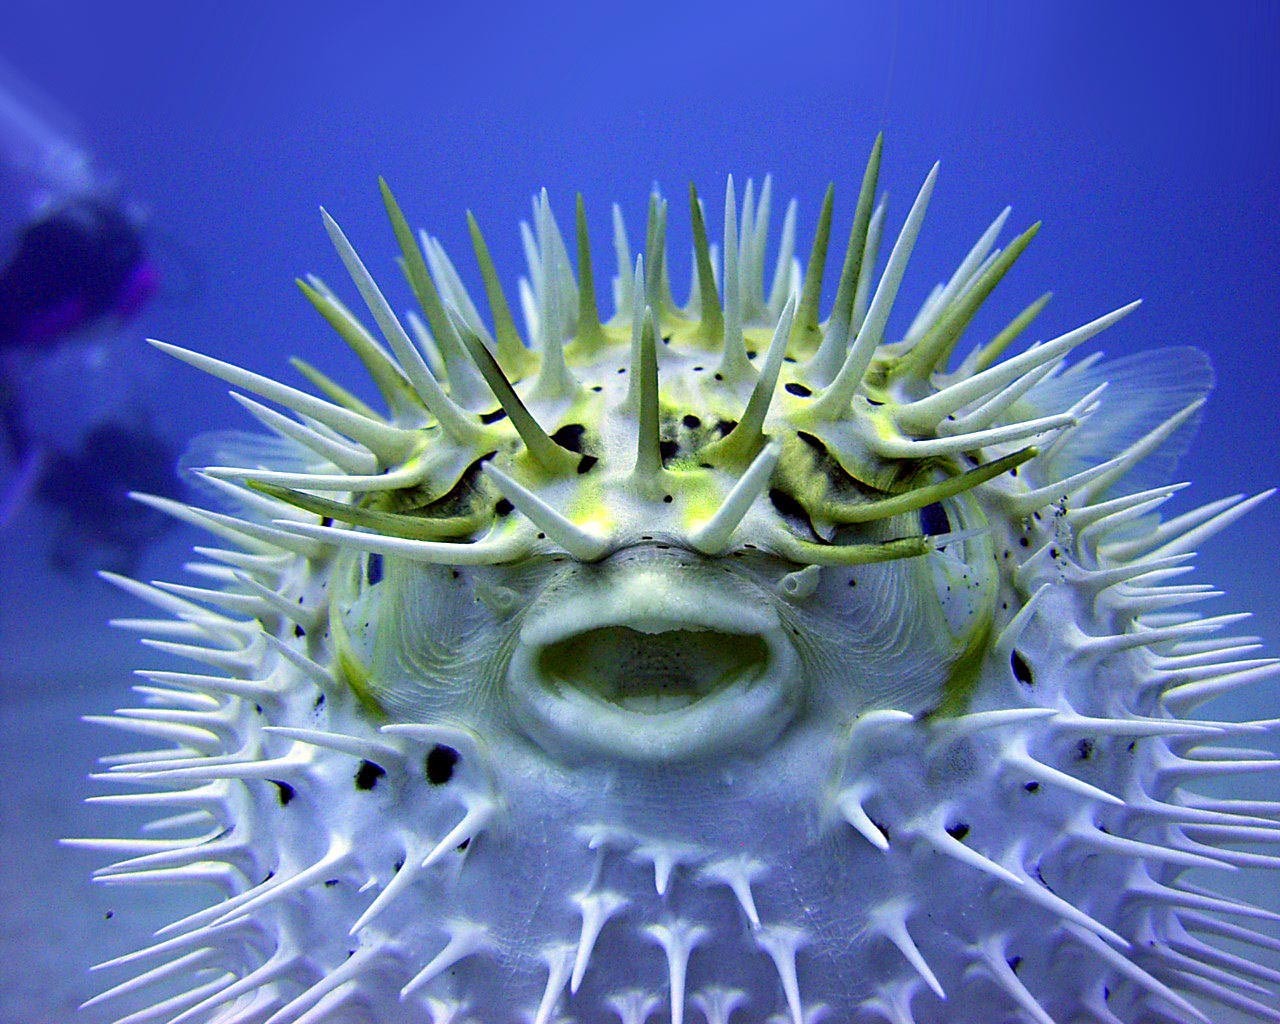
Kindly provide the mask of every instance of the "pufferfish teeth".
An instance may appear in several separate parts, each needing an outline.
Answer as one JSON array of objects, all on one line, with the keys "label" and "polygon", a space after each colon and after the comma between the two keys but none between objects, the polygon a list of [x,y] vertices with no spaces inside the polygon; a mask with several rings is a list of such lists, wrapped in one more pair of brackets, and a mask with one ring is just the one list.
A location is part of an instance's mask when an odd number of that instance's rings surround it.
[{"label": "pufferfish teeth", "polygon": [[[157,617],[117,620],[158,652],[199,666],[140,671],[139,706],[88,718],[143,737],[147,750],[108,756],[95,780],[138,788],[94,801],[155,812],[145,838],[70,839],[69,846],[121,859],[97,872],[103,885],[192,885],[213,899],[102,969],[129,973],[87,1004],[124,1022],[310,1024],[417,1022],[804,1024],[875,1019],[902,1024],[988,1024],[1000,1021],[1202,1024],[1221,1015],[1280,1022],[1278,913],[1240,882],[1279,867],[1280,804],[1246,797],[1235,779],[1280,772],[1268,722],[1221,722],[1196,709],[1246,686],[1275,685],[1280,663],[1234,632],[1240,617],[1195,612],[1217,590],[1181,579],[1199,547],[1271,494],[1227,498],[1161,519],[1182,487],[1162,477],[1199,417],[1213,374],[1194,349],[1153,350],[1107,362],[1073,353],[1134,311],[1131,303],[1027,347],[1020,342],[1049,300],[1045,294],[994,331],[980,312],[1038,233],[1035,224],[1002,246],[1004,209],[912,317],[895,308],[940,175],[930,170],[895,238],[879,191],[880,139],[863,175],[836,281],[825,277],[835,192],[826,193],[808,260],[796,260],[797,206],[789,207],[770,263],[771,180],[726,185],[718,245],[691,186],[692,290],[682,307],[671,294],[667,199],[650,196],[643,253],[634,253],[621,210],[613,211],[613,288],[597,287],[585,203],[563,234],[543,190],[521,235],[529,266],[513,311],[475,217],[468,224],[490,313],[482,314],[437,238],[415,235],[386,182],[380,188],[416,309],[403,316],[332,216],[323,222],[372,323],[315,276],[299,288],[369,372],[377,398],[298,363],[317,394],[172,344],[157,347],[237,388],[236,400],[273,436],[197,439],[187,460],[214,508],[143,495],[138,500],[220,538],[187,567],[196,584],[144,583],[104,574]],[[1232,897],[1209,887],[1233,870]]]}]

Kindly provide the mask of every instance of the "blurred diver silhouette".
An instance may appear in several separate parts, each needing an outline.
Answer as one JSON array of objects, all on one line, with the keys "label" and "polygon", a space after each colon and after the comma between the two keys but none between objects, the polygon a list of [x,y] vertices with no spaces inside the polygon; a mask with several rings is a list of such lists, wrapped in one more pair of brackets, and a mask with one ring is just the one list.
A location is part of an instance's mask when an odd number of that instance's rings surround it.
[{"label": "blurred diver silhouette", "polygon": [[[127,501],[128,490],[141,489],[168,496],[177,495],[176,452],[137,403],[137,389],[91,378],[103,364],[102,350],[87,352],[93,339],[138,313],[159,290],[160,276],[146,243],[142,210],[124,200],[115,184],[103,174],[51,106],[0,64],[0,424],[14,459],[14,475],[0,490],[0,528],[6,527],[31,500],[56,513],[52,561],[58,569],[76,569],[94,557],[126,572],[165,528],[164,516]],[[69,394],[86,386],[96,390],[89,414]],[[64,359],[68,347],[87,350],[83,359]]]}]

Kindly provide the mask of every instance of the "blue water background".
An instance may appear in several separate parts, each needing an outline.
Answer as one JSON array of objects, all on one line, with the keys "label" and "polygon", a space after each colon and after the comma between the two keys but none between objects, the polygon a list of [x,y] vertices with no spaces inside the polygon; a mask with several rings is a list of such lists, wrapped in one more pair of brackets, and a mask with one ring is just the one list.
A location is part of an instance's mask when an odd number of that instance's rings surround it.
[{"label": "blue water background", "polygon": [[[1280,5],[1248,3],[1018,4],[747,2],[689,11],[684,4],[561,6],[334,4],[161,4],[10,0],[4,7],[0,54],[76,116],[91,147],[148,209],[171,262],[199,267],[199,294],[168,296],[108,347],[137,400],[152,406],[176,437],[249,422],[218,384],[145,348],[140,337],[152,335],[294,381],[285,358],[299,354],[346,380],[360,373],[294,288],[292,278],[309,270],[344,285],[316,212],[323,202],[405,306],[375,182],[380,173],[395,186],[412,222],[441,237],[469,282],[476,283],[462,211],[472,209],[484,226],[510,295],[522,267],[516,224],[543,185],[563,220],[582,191],[600,265],[611,261],[608,203],[619,199],[638,247],[647,192],[656,183],[671,200],[677,291],[686,279],[688,181],[718,210],[724,177],[774,175],[775,196],[799,196],[804,252],[825,184],[837,183],[836,237],[846,232],[863,162],[877,130],[887,132],[884,173],[893,231],[933,160],[942,159],[942,177],[900,301],[899,327],[1007,202],[1015,208],[1007,236],[1040,218],[1045,228],[993,299],[988,332],[1047,288],[1056,295],[1033,336],[1049,337],[1140,296],[1143,308],[1093,346],[1111,354],[1191,342],[1211,354],[1220,381],[1179,477],[1195,482],[1178,507],[1280,483],[1277,402],[1280,355]],[[136,605],[91,577],[63,577],[47,571],[48,519],[28,514],[0,542],[0,808],[7,909],[0,943],[0,1021],[54,1024],[91,990],[82,968],[148,925],[146,914],[82,883],[95,859],[52,845],[55,835],[102,830],[102,816],[78,807],[92,755],[112,742],[74,717],[125,704],[129,668],[147,660],[132,638],[106,630],[106,618],[138,613]],[[1200,579],[1226,588],[1213,611],[1254,610],[1249,630],[1280,638],[1280,589],[1276,584],[1280,502],[1272,501],[1202,551]],[[150,554],[141,575],[174,579],[193,535],[181,532]],[[1277,715],[1275,688],[1239,698],[1239,714]]]}]

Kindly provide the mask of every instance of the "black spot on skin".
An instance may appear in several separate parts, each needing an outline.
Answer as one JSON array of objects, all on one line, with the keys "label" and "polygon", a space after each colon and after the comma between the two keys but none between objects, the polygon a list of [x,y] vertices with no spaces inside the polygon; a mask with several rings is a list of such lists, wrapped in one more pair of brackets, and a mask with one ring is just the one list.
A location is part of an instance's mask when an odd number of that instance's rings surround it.
[{"label": "black spot on skin", "polygon": [[461,573],[456,569],[451,569],[451,578],[455,580],[460,579]]},{"label": "black spot on skin", "polygon": [[1128,743],[1126,748],[1128,752],[1132,754],[1136,751],[1137,741],[1133,740]]},{"label": "black spot on skin", "polygon": [[810,447],[819,452],[826,453],[826,446],[817,436],[805,431],[798,431],[796,436]]},{"label": "black spot on skin", "polygon": [[576,470],[579,475],[585,474],[598,463],[598,459],[596,456],[588,455],[583,455],[578,464]]},{"label": "black spot on skin", "polygon": [[697,365],[692,368],[692,372],[703,372],[705,368],[701,365]]},{"label": "black spot on skin", "polygon": [[514,506],[505,498],[501,498],[496,502],[494,507],[495,515],[501,518],[510,514],[513,510]]},{"label": "black spot on skin", "polygon": [[1018,468],[1016,466],[1009,470],[1010,475],[1016,477],[1018,474]]},{"label": "black spot on skin", "polygon": [[691,430],[701,427],[701,419],[697,416],[693,414],[685,414],[682,418],[681,423],[687,428]]},{"label": "black spot on skin", "polygon": [[857,583],[856,579],[851,577],[848,581],[848,587],[856,587]]},{"label": "black spot on skin", "polygon": [[1016,974],[1022,962],[1022,956],[1015,956],[1007,959],[1007,963],[1011,970]]},{"label": "black spot on skin", "polygon": [[370,553],[366,559],[366,581],[369,586],[374,586],[382,580],[383,576],[383,556],[379,553]]},{"label": "black spot on skin", "polygon": [[784,385],[784,390],[789,393],[798,397],[808,397],[812,395],[812,390],[797,382],[790,382]]},{"label": "black spot on skin", "polygon": [[333,518],[327,516],[322,518],[321,525],[325,527],[329,527],[333,526],[334,522]]},{"label": "black spot on skin", "polygon": [[749,359],[753,359],[757,357],[759,351],[752,349],[748,349],[746,353]]},{"label": "black spot on skin", "polygon": [[796,363],[797,361],[795,357],[791,356],[784,356],[782,361],[789,363]]},{"label": "black spot on skin", "polygon": [[1085,761],[1090,760],[1093,755],[1095,747],[1094,740],[1085,738],[1078,741],[1076,748],[1076,756],[1077,760]]},{"label": "black spot on skin", "polygon": [[966,838],[970,831],[970,827],[967,823],[960,821],[946,828],[947,834],[957,841],[962,841]]},{"label": "black spot on skin", "polygon": [[324,706],[326,699],[325,693],[320,693],[315,699],[313,706],[313,710],[319,710]]},{"label": "black spot on skin", "polygon": [[736,421],[720,419],[715,424],[712,429],[722,437],[728,435],[737,425]]},{"label": "black spot on skin", "polygon": [[1055,546],[1051,546],[1049,552],[1050,558],[1057,559],[1059,556],[1059,549]]},{"label": "black spot on skin", "polygon": [[503,409],[499,408],[491,412],[483,414],[481,414],[479,418],[482,423],[488,425],[499,421],[505,418],[507,414]]},{"label": "black spot on skin", "polygon": [[577,453],[582,453],[582,438],[586,428],[584,424],[569,424],[562,427],[549,436],[554,442],[570,451]]},{"label": "black spot on skin", "polygon": [[661,339],[664,344],[670,344],[672,339],[672,335],[666,334]]},{"label": "black spot on skin", "polygon": [[1019,538],[1019,543],[1021,547],[1026,548],[1030,546],[1030,541],[1026,536]]},{"label": "black spot on skin", "polygon": [[951,532],[951,524],[945,508],[939,503],[933,503],[920,509],[919,515],[922,531],[927,536],[935,536]]},{"label": "black spot on skin", "polygon": [[456,766],[460,758],[458,751],[451,747],[441,744],[436,744],[427,755],[425,761],[425,769],[428,781],[434,785],[442,785],[450,781]]},{"label": "black spot on skin", "polygon": [[1011,654],[1010,660],[1012,669],[1014,676],[1018,681],[1028,685],[1034,685],[1034,680],[1031,668],[1019,652],[1015,649]]},{"label": "black spot on skin", "polygon": [[724,379],[723,375],[719,371],[712,376],[717,381],[723,381]]},{"label": "black spot on skin", "polygon": [[255,713],[259,715],[263,714],[263,709],[261,704],[255,703],[254,707]]},{"label": "black spot on skin", "polygon": [[663,502],[668,504],[673,502],[673,496],[669,494],[663,496]]},{"label": "black spot on skin", "polygon": [[403,869],[405,862],[405,858],[399,858],[394,862],[393,867],[393,872],[396,873]]},{"label": "black spot on skin", "polygon": [[288,805],[294,797],[296,792],[293,786],[287,783],[275,780],[271,780],[272,784],[277,788],[277,796],[280,806],[284,807]]},{"label": "black spot on skin", "polygon": [[471,841],[469,837],[458,844],[456,848],[455,848],[457,852],[465,852],[468,848]]},{"label": "black spot on skin", "polygon": [[662,440],[659,443],[659,448],[660,458],[664,465],[679,453],[679,445],[676,441]]},{"label": "black spot on skin", "polygon": [[300,625],[295,625],[293,632],[296,638],[302,638],[306,636],[305,629]]},{"label": "black spot on skin", "polygon": [[597,393],[602,392],[603,388],[603,385],[592,385],[590,388],[591,391]]},{"label": "black spot on skin", "polygon": [[336,887],[339,883],[339,879],[334,878],[325,880],[323,884],[327,888],[331,888]]},{"label": "black spot on skin", "polygon": [[1026,792],[1035,794],[1040,790],[1040,783],[1036,781],[1030,781],[1025,783],[1023,787]]},{"label": "black spot on skin", "polygon": [[111,920],[114,916],[114,910],[109,910],[105,912],[104,919]]},{"label": "black spot on skin", "polygon": [[379,779],[386,775],[386,770],[376,763],[368,760],[362,760],[358,768],[354,778],[356,788],[363,791],[373,790]]}]

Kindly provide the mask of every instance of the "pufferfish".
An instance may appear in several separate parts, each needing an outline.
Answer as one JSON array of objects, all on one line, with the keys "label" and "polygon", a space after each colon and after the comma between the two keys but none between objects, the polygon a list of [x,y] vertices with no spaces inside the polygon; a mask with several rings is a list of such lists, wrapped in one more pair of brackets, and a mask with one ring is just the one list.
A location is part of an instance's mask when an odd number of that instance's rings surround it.
[{"label": "pufferfish", "polygon": [[684,307],[671,296],[665,198],[651,196],[643,255],[635,256],[615,207],[614,317],[601,321],[584,206],[577,202],[575,264],[543,191],[521,235],[530,270],[520,285],[521,333],[475,219],[469,223],[490,312],[482,316],[437,239],[414,235],[385,182],[382,191],[418,311],[399,315],[332,218],[324,223],[373,320],[369,326],[317,277],[299,282],[303,293],[369,370],[382,409],[304,363],[310,391],[165,343],[158,347],[225,381],[272,436],[225,434],[204,445],[211,508],[140,497],[219,538],[191,568],[199,585],[115,581],[169,617],[126,622],[154,650],[196,666],[143,672],[142,705],[106,719],[160,747],[109,759],[103,777],[130,790],[98,799],[158,813],[145,838],[78,841],[125,858],[97,873],[104,883],[200,883],[217,898],[105,967],[128,975],[92,1003],[115,1001],[122,1024],[606,1024],[1193,1024],[1232,1014],[1277,1021],[1276,911],[1218,890],[1223,873],[1279,866],[1280,804],[1210,785],[1280,768],[1266,744],[1271,723],[1192,718],[1198,706],[1278,671],[1231,630],[1241,616],[1198,614],[1210,587],[1182,581],[1196,547],[1265,497],[1224,499],[1163,520],[1157,510],[1182,486],[1166,480],[1212,381],[1205,358],[1189,347],[1068,365],[1070,353],[1132,311],[1129,304],[1053,339],[1018,345],[1048,296],[958,354],[975,315],[1036,233],[1036,225],[999,248],[1006,209],[895,339],[885,329],[936,182],[931,170],[879,270],[884,223],[878,139],[863,178],[829,313],[819,314],[834,207],[828,190],[807,263],[795,258],[796,205],[788,207],[769,275],[771,184],[726,187],[721,245],[709,244],[704,207],[691,187],[692,285]]}]

